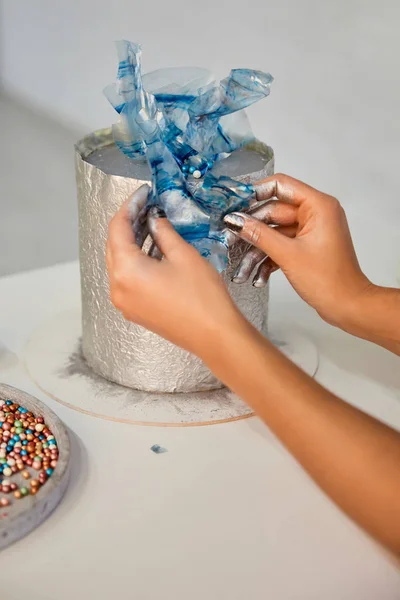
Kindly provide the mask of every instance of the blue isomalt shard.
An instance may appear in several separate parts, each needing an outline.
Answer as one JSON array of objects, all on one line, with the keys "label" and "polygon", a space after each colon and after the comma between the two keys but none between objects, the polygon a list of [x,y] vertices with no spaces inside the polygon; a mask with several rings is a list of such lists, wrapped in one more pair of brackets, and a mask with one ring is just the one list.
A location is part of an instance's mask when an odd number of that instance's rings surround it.
[{"label": "blue isomalt shard", "polygon": [[152,190],[148,199],[148,205],[160,205],[177,231],[221,272],[227,265],[228,244],[225,238],[223,218],[228,212],[245,210],[254,196],[254,186],[239,182],[226,176],[217,177],[211,172],[215,163],[254,139],[244,108],[269,95],[273,79],[270,74],[248,69],[235,69],[218,84],[208,71],[196,68],[164,69],[142,76],[141,63],[141,46],[124,40],[117,42],[119,63],[116,83],[105,88],[106,96],[119,115],[118,122],[112,127],[116,146],[132,160],[148,160],[152,175]]}]

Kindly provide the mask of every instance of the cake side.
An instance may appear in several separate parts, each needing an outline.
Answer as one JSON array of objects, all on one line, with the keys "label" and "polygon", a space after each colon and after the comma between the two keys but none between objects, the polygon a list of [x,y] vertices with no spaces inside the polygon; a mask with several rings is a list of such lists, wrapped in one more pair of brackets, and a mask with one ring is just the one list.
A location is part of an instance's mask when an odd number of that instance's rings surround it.
[{"label": "cake side", "polygon": [[[110,302],[108,279],[105,260],[105,251],[108,223],[128,195],[134,192],[146,180],[109,174],[85,160],[97,148],[103,148],[113,143],[110,130],[102,130],[98,136],[98,146],[96,146],[96,132],[78,143],[76,149],[76,171],[78,195],[81,282],[82,300],[82,346],[84,357],[94,371],[108,380],[136,389],[154,392],[185,392],[206,391],[223,387],[200,359],[141,327],[125,320]],[[266,332],[268,290],[254,288],[250,283],[238,286],[230,282],[231,271],[241,254],[234,245],[230,252],[230,267],[224,277],[231,295],[241,311],[260,331]],[[259,171],[239,175],[238,179],[251,183],[273,174],[273,151],[259,141],[255,145],[265,158],[263,168]]]}]

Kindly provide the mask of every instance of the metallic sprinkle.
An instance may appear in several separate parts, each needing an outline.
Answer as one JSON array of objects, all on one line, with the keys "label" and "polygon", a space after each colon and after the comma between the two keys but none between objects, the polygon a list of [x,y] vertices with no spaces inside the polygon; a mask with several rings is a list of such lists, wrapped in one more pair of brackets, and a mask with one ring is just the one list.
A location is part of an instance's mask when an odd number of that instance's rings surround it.
[{"label": "metallic sprinkle", "polygon": [[155,444],[150,448],[154,453],[159,454],[165,453],[169,451],[165,448],[160,446],[161,445]]}]

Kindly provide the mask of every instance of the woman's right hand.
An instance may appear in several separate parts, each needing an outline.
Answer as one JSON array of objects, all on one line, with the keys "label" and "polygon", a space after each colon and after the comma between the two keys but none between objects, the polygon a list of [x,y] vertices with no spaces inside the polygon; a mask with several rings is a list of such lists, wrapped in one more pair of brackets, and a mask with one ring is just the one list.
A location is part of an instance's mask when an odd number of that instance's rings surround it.
[{"label": "woman's right hand", "polygon": [[[298,294],[320,314],[327,322],[346,328],[346,322],[357,307],[362,297],[374,287],[360,269],[353,245],[345,213],[338,200],[286,175],[278,174],[256,184],[257,201],[276,199],[264,208],[269,223],[279,221],[278,213],[285,213],[289,215],[289,204],[292,212],[292,224],[285,220],[285,226],[275,229],[270,227],[250,214],[232,213],[225,217],[225,223],[229,229],[241,238],[249,242],[268,256],[255,278],[254,284],[266,277],[278,264]],[[249,276],[255,265],[244,263],[237,275],[240,281]]]}]

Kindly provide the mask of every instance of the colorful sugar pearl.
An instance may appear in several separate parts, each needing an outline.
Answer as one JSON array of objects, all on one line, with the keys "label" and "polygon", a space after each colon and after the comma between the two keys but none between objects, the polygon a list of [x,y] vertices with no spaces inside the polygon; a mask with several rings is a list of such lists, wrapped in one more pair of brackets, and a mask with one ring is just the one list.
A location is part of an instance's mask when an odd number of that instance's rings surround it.
[{"label": "colorful sugar pearl", "polygon": [[0,400],[0,507],[5,507],[12,504],[12,498],[19,500],[29,495],[35,495],[52,475],[57,465],[59,453],[55,438],[42,416],[34,416],[32,412],[10,400]]}]

